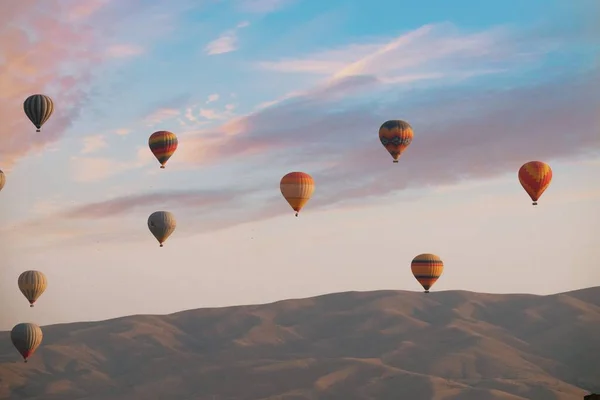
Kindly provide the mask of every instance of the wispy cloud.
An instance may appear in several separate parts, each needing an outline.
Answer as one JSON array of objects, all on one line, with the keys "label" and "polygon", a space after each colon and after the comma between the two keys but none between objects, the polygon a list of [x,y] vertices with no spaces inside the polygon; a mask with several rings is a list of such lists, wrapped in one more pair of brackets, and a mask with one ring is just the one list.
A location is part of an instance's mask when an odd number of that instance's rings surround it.
[{"label": "wispy cloud", "polygon": [[[408,91],[399,89],[397,83],[419,74],[443,74],[449,70],[458,75],[467,76],[493,67],[507,67],[516,75],[524,65],[514,60],[537,60],[545,41],[539,46],[513,48],[508,33],[501,31],[466,35],[464,44],[449,33],[437,46],[449,46],[439,55],[423,41],[424,55],[409,49],[414,41],[423,40],[438,29],[434,25],[390,41],[354,47],[358,54],[338,57],[345,61],[321,72],[326,79],[316,86],[283,98],[267,107],[245,116],[234,116],[222,125],[186,136],[185,146],[178,150],[177,159],[192,165],[207,165],[245,158],[253,172],[266,174],[275,189],[262,193],[264,183],[254,177],[246,187],[221,193],[223,201],[212,204],[214,219],[204,225],[212,229],[259,218],[266,218],[289,211],[276,187],[282,171],[301,169],[311,173],[317,182],[318,190],[309,205],[310,209],[387,194],[405,189],[455,183],[468,178],[481,179],[515,171],[525,161],[532,159],[552,160],[581,155],[600,150],[600,121],[597,116],[600,105],[597,89],[600,85],[600,70],[568,73],[567,69],[561,79],[528,81],[520,86],[498,88],[493,80],[461,88],[456,85],[420,88]],[[108,218],[132,211],[138,204],[153,206],[163,198],[154,194],[148,197],[130,196],[78,207],[63,214],[62,219]],[[407,119],[415,128],[415,140],[396,166],[378,141],[377,130],[383,121],[395,118]],[[199,104],[191,106],[164,104],[154,110],[169,110],[166,117],[187,119],[191,124],[218,119],[219,111]],[[98,180],[143,163],[118,163],[75,159],[73,164],[88,163],[79,177],[80,181]],[[194,210],[194,201],[206,201],[205,193],[195,195],[179,192],[164,192],[170,208]],[[407,50],[407,60],[402,60],[400,49]],[[394,67],[382,66],[387,56]]]},{"label": "wispy cloud", "polygon": [[144,122],[149,126],[154,126],[162,123],[168,120],[179,116],[181,113],[178,109],[170,108],[160,108],[148,115],[144,118]]},{"label": "wispy cloud", "polygon": [[123,58],[135,56],[145,53],[143,47],[137,45],[129,44],[119,44],[117,45],[113,45],[107,48],[106,53],[108,57],[115,58]]},{"label": "wispy cloud", "polygon": [[237,0],[237,5],[241,12],[242,11],[252,13],[270,13],[278,10],[288,5],[292,4],[296,0]]},{"label": "wispy cloud", "polygon": [[216,93],[208,96],[206,103],[207,104],[214,102],[219,100],[220,97],[218,93],[217,95]]},{"label": "wispy cloud", "polygon": [[143,167],[149,164],[153,161],[153,157],[147,147],[140,147],[137,151],[137,157],[131,161],[121,161],[103,157],[88,157],[74,156],[70,158],[71,176],[74,181],[80,183],[98,182],[127,171]]},{"label": "wispy cloud", "polygon": [[131,131],[130,129],[124,128],[120,128],[115,130],[114,129],[114,133],[121,136],[125,136],[129,134]]},{"label": "wispy cloud", "polygon": [[234,51],[238,49],[238,38],[237,34],[239,30],[248,26],[249,26],[249,22],[241,22],[233,29],[227,31],[220,35],[218,38],[207,44],[205,48],[205,52],[209,55],[215,55],[227,53]]},{"label": "wispy cloud", "polygon": [[[406,189],[456,183],[468,178],[482,179],[516,171],[524,161],[532,159],[554,160],[600,150],[600,122],[597,117],[597,110],[600,105],[595,89],[600,82],[600,70],[589,75],[576,77],[568,75],[562,82],[531,86],[505,91],[438,91],[435,99],[427,101],[420,100],[418,106],[408,106],[402,101],[392,102],[386,106],[361,104],[343,108],[343,102],[325,103],[317,98],[304,98],[228,122],[227,126],[238,129],[237,133],[204,139],[188,154],[177,154],[181,158],[187,156],[189,162],[209,163],[219,159],[238,158],[252,152],[269,153],[269,164],[253,164],[255,170],[270,170],[275,187],[279,177],[277,170],[303,169],[312,174],[319,189],[310,204],[310,209],[333,206],[338,203],[379,196]],[[289,211],[277,190],[264,191],[264,183],[254,179],[248,186],[226,195],[244,202],[243,215],[233,213],[238,219],[220,217],[207,225],[212,229],[278,215]],[[376,132],[379,124],[399,109],[404,109],[415,130],[415,140],[398,165],[393,165],[390,158],[378,141]],[[69,212],[73,218],[102,218],[124,212],[139,201],[150,202],[155,200],[127,199],[111,200],[109,206],[101,202]],[[176,195],[168,199],[171,207],[191,209],[194,200],[173,191]],[[221,216],[234,211],[233,203],[223,202],[217,206],[220,211],[211,210]],[[337,107],[344,109],[334,113],[326,110]],[[260,201],[247,201],[260,196]],[[398,176],[399,167],[405,172]],[[515,191],[522,190],[515,184]]]},{"label": "wispy cloud", "polygon": [[[3,4],[0,16],[0,70],[0,118],[3,122],[0,128],[0,136],[3,142],[0,152],[4,165],[8,165],[33,148],[39,148],[55,141],[67,130],[76,116],[82,103],[86,100],[86,87],[90,82],[92,70],[102,61],[98,51],[103,38],[86,28],[87,19],[96,11],[104,6],[104,2],[96,2],[93,7],[81,8],[75,13],[68,3],[60,3],[53,7],[40,7],[38,3],[21,1]],[[44,127],[44,135],[35,135],[35,130],[23,113],[22,104],[27,96],[40,92],[50,95],[60,107],[56,109],[54,114]],[[66,25],[59,16],[72,14],[75,19]],[[40,40],[31,40],[32,35]]]},{"label": "wispy cloud", "polygon": [[464,75],[468,70],[472,73],[501,70],[534,59],[546,53],[547,48],[542,41],[535,46],[517,41],[508,30],[494,29],[482,32],[464,34],[450,24],[427,25],[394,38],[381,38],[372,43],[355,44],[317,53],[300,58],[260,62],[259,67],[276,72],[314,74],[336,79],[360,75],[376,75],[381,81],[398,82],[405,82],[413,80],[434,79],[455,75]]},{"label": "wispy cloud", "polygon": [[116,217],[151,206],[174,207],[199,208],[217,205],[232,201],[236,198],[237,194],[234,190],[213,191],[207,190],[186,190],[182,191],[168,191],[139,194],[114,198],[110,200],[83,205],[67,211],[61,214],[62,217],[78,219],[100,219]]},{"label": "wispy cloud", "polygon": [[94,135],[88,136],[82,139],[83,144],[81,154],[90,154],[107,147],[107,143],[105,137],[102,135]]},{"label": "wispy cloud", "polygon": [[[3,143],[0,153],[4,167],[8,166],[30,151],[44,148],[60,139],[76,121],[93,97],[96,72],[111,58],[139,54],[140,48],[129,44],[109,45],[116,43],[119,35],[135,26],[138,32],[143,32],[142,27],[138,27],[141,19],[148,19],[150,15],[138,13],[127,18],[121,18],[128,12],[126,2],[111,0],[90,0],[86,1],[65,1],[50,5],[44,2],[22,1],[3,4],[0,16],[0,96],[0,118],[3,122],[0,128],[0,137]],[[43,135],[36,134],[35,129],[23,113],[22,102],[32,93],[43,93],[51,96],[57,106],[52,116],[43,127]]]}]

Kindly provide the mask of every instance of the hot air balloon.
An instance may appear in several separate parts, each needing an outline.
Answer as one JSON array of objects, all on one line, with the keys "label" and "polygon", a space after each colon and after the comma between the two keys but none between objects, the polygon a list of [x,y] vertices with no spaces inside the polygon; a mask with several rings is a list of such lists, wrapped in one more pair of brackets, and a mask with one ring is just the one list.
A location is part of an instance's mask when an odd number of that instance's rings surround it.
[{"label": "hot air balloon", "polygon": [[51,98],[45,95],[39,94],[35,94],[30,96],[25,100],[23,105],[25,113],[30,120],[37,128],[36,132],[40,132],[42,126],[51,116],[54,110],[54,104]]},{"label": "hot air balloon", "polygon": [[157,131],[152,134],[149,138],[149,148],[160,163],[161,164],[160,168],[165,168],[165,165],[171,156],[173,155],[177,148],[178,144],[178,140],[175,134],[171,132],[165,131]]},{"label": "hot air balloon", "polygon": [[414,134],[411,126],[407,122],[400,120],[389,120],[382,124],[379,130],[379,137],[382,144],[393,158],[393,163],[398,163],[398,160],[401,155],[412,142]]},{"label": "hot air balloon", "polygon": [[163,244],[176,228],[176,220],[174,216],[171,212],[165,211],[156,211],[149,216],[148,221],[148,228],[158,241],[160,243],[160,247],[163,247]]},{"label": "hot air balloon", "polygon": [[518,177],[521,184],[533,202],[534,207],[538,200],[551,183],[552,177],[552,171],[549,165],[540,161],[530,161],[521,166],[518,173]]},{"label": "hot air balloon", "polygon": [[301,172],[290,172],[283,177],[280,182],[280,189],[282,194],[294,211],[296,211],[296,218],[300,211],[310,199],[314,191],[315,187],[313,178],[309,174]]},{"label": "hot air balloon", "polygon": [[22,356],[25,362],[27,362],[28,358],[32,356],[41,343],[43,338],[43,334],[41,328],[35,324],[31,323],[21,323],[14,326],[11,332],[11,340],[13,344]]},{"label": "hot air balloon", "polygon": [[3,171],[0,170],[0,191],[2,190],[6,182],[6,177]]},{"label": "hot air balloon", "polygon": [[47,279],[45,275],[41,272],[33,270],[23,272],[18,279],[18,286],[20,290],[30,303],[30,307],[34,307],[34,304],[36,301],[43,293],[46,289],[47,285]]},{"label": "hot air balloon", "polygon": [[425,253],[427,254],[420,254],[413,259],[411,265],[411,270],[414,276],[423,287],[425,289],[424,293],[429,293],[429,290],[442,274],[444,267],[442,260],[437,255]]}]

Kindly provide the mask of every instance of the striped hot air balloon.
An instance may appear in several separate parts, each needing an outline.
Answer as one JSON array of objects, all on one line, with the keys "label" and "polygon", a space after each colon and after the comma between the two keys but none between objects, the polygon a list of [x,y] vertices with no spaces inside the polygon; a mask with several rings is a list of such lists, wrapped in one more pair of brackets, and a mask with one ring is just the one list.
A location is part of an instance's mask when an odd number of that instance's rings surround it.
[{"label": "striped hot air balloon", "polygon": [[552,179],[552,171],[549,165],[540,161],[530,161],[521,166],[518,173],[518,177],[521,184],[524,189],[530,197],[533,202],[532,204],[535,206],[540,197],[549,186]]},{"label": "striped hot air balloon", "polygon": [[283,177],[280,182],[280,189],[282,194],[294,211],[296,211],[296,217],[310,199],[315,189],[314,179],[309,174],[302,172],[290,172]]},{"label": "striped hot air balloon", "polygon": [[30,307],[34,307],[34,304],[39,297],[43,294],[47,287],[47,278],[42,272],[33,270],[23,272],[18,279],[18,286],[20,290],[29,302],[30,303]]},{"label": "striped hot air balloon", "polygon": [[174,133],[167,131],[157,131],[152,134],[149,138],[149,148],[161,165],[160,168],[165,168],[165,165],[170,158],[175,152],[178,145],[178,141],[177,137]]},{"label": "striped hot air balloon", "polygon": [[51,98],[45,95],[39,94],[35,94],[30,96],[25,100],[23,105],[25,114],[29,119],[37,128],[36,132],[40,132],[42,126],[51,116],[54,110],[54,104]]},{"label": "striped hot air balloon", "polygon": [[414,134],[411,126],[407,122],[400,120],[389,120],[382,124],[379,130],[379,137],[382,144],[393,158],[393,162],[397,163],[399,158],[412,142]]},{"label": "striped hot air balloon", "polygon": [[176,220],[174,216],[171,212],[165,211],[156,211],[149,216],[148,221],[148,228],[158,241],[161,247],[163,247],[163,244],[167,239],[174,231],[176,227]]},{"label": "striped hot air balloon", "polygon": [[0,191],[2,190],[5,185],[6,181],[6,177],[4,172],[0,170]]},{"label": "striped hot air balloon", "polygon": [[38,325],[31,323],[21,323],[14,326],[10,335],[12,343],[23,358],[25,363],[32,356],[41,343],[43,338],[43,334],[41,329]]},{"label": "striped hot air balloon", "polygon": [[429,293],[429,290],[443,273],[444,265],[441,259],[437,255],[427,253],[416,256],[412,261],[411,266],[411,270],[414,276],[423,287],[425,289],[424,293]]}]

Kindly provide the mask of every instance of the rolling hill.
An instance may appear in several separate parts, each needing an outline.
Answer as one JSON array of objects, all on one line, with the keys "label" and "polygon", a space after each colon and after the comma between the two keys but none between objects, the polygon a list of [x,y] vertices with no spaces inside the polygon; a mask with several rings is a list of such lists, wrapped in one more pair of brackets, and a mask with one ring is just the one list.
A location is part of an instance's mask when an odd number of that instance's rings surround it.
[{"label": "rolling hill", "polygon": [[351,292],[277,302],[273,304],[193,310],[162,316],[133,316],[104,321],[44,326],[44,343],[28,364],[24,364],[10,342],[8,331],[0,333],[0,399],[67,400],[241,399],[246,400],[357,399],[459,400],[582,399],[587,392],[600,390],[600,286],[566,293],[546,296],[516,294],[500,295],[455,291],[424,293],[395,291]]}]

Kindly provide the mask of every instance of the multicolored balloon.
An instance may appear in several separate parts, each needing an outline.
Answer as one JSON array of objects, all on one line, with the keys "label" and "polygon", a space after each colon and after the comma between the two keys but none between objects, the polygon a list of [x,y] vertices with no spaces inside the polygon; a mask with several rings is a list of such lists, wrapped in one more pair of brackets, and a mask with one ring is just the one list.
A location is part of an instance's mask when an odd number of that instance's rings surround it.
[{"label": "multicolored balloon", "polygon": [[429,293],[429,290],[443,273],[444,265],[441,259],[437,255],[427,253],[416,256],[412,261],[411,266],[411,270],[414,276],[423,287],[425,289],[424,293]]},{"label": "multicolored balloon", "polygon": [[29,302],[30,303],[30,307],[34,307],[34,304],[41,295],[43,294],[47,287],[47,278],[42,272],[33,270],[29,270],[22,273],[18,278],[18,286],[20,290]]},{"label": "multicolored balloon", "polygon": [[30,95],[25,101],[23,105],[25,114],[29,119],[37,128],[36,132],[40,132],[42,126],[51,116],[54,110],[54,104],[51,98],[48,96],[40,94]]},{"label": "multicolored balloon", "polygon": [[282,194],[294,211],[296,211],[296,217],[309,200],[314,192],[315,188],[314,180],[309,174],[302,172],[290,172],[283,177],[280,182],[280,189]]},{"label": "multicolored balloon", "polygon": [[408,147],[412,141],[414,136],[412,127],[407,122],[400,120],[389,120],[382,124],[379,130],[379,137],[382,144],[393,158],[393,163],[398,163],[398,160],[401,155]]},{"label": "multicolored balloon", "polygon": [[31,323],[21,323],[14,326],[10,335],[12,343],[23,358],[25,363],[32,356],[41,343],[43,338],[43,334],[41,329],[38,325]]},{"label": "multicolored balloon", "polygon": [[552,171],[549,165],[540,161],[530,161],[521,166],[518,172],[518,178],[522,186],[533,202],[532,204],[535,206],[540,197],[549,186],[552,179]]},{"label": "multicolored balloon", "polygon": [[164,169],[167,162],[175,152],[177,148],[178,144],[178,140],[175,134],[171,132],[167,131],[157,131],[152,134],[149,138],[149,147],[152,152],[161,165],[160,168]]},{"label": "multicolored balloon", "polygon": [[176,227],[176,220],[174,216],[171,212],[165,211],[156,211],[149,216],[148,221],[148,228],[158,241],[161,247],[163,247],[163,244],[167,239],[174,231]]}]

